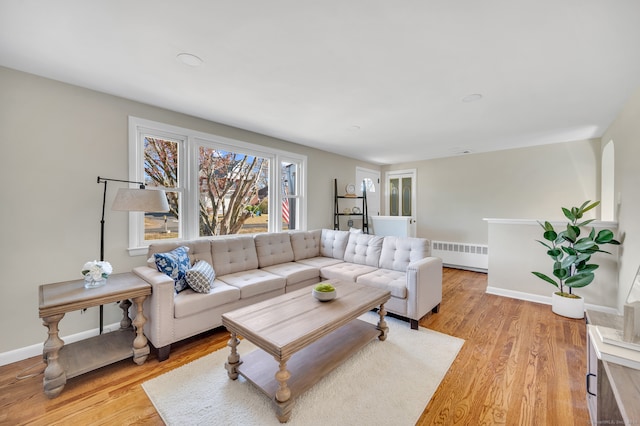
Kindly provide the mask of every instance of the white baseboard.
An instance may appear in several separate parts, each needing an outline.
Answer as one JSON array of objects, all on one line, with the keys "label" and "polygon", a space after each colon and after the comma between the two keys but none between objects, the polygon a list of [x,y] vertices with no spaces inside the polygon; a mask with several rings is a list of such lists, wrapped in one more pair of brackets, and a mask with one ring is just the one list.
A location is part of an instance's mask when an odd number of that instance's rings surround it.
[{"label": "white baseboard", "polygon": [[455,269],[465,270],[475,272],[488,274],[488,269],[484,268],[480,268],[465,266],[455,265],[451,264],[443,263],[443,267],[445,267]]},{"label": "white baseboard", "polygon": [[[44,343],[41,343],[1,353],[0,354],[0,366],[6,365],[36,356],[42,355]],[[99,335],[99,329],[97,328],[66,336],[61,336],[62,340],[67,344],[79,341],[95,336]],[[120,322],[103,326],[103,333],[107,333],[116,330],[120,328]]]},{"label": "white baseboard", "polygon": [[[485,293],[511,298],[528,301],[542,304],[551,305],[551,297],[510,290],[488,286]],[[585,309],[602,312],[615,315],[622,315],[617,309],[610,307],[585,303]]]}]

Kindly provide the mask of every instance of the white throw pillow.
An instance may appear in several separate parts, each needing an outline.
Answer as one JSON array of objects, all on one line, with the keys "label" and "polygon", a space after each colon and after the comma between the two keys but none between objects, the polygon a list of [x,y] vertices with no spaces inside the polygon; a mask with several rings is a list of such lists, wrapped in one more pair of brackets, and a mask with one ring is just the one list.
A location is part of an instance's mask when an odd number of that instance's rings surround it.
[{"label": "white throw pillow", "polygon": [[186,272],[185,276],[187,283],[191,289],[199,293],[209,293],[215,279],[215,272],[212,266],[207,262],[203,260],[199,260]]}]

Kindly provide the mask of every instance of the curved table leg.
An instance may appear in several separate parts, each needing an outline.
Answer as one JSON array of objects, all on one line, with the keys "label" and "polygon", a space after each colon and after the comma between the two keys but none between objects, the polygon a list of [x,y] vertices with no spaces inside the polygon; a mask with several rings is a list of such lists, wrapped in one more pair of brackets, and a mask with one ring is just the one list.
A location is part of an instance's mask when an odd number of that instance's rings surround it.
[{"label": "curved table leg", "polygon": [[235,380],[238,378],[238,368],[241,363],[240,357],[237,351],[237,346],[241,343],[237,337],[236,333],[232,332],[229,340],[227,346],[231,348],[231,352],[225,364],[225,368],[230,379]]},{"label": "curved table leg", "polygon": [[274,375],[279,385],[275,395],[276,411],[276,416],[281,423],[287,422],[290,418],[293,406],[293,400],[290,401],[291,391],[287,384],[287,382],[291,376],[290,372],[286,368],[286,366],[288,359],[281,359],[283,360],[276,359],[279,364],[279,371]]},{"label": "curved table leg", "polygon": [[384,304],[381,304],[378,312],[379,314],[379,321],[377,327],[381,332],[378,338],[382,341],[386,340],[388,333],[389,329],[385,320],[386,313],[387,313],[384,307]]},{"label": "curved table leg", "polygon": [[59,331],[58,327],[59,321],[64,317],[64,313],[43,318],[43,325],[48,328],[48,337],[44,345],[43,352],[43,357],[47,367],[45,368],[43,381],[44,393],[50,398],[55,398],[61,393],[66,383],[66,374],[58,359],[60,349],[64,346],[64,341],[59,338]]},{"label": "curved table leg", "polygon": [[135,319],[133,322],[136,330],[136,337],[133,343],[133,359],[136,364],[140,365],[145,362],[150,352],[147,339],[144,333],[143,327],[146,322],[146,319],[143,313],[143,303],[147,296],[139,296],[133,300],[136,305],[137,311]]},{"label": "curved table leg", "polygon": [[132,322],[129,316],[129,307],[133,304],[128,299],[124,299],[119,305],[120,308],[123,312],[123,318],[120,323],[120,328],[122,329],[126,329],[130,327],[132,323]]}]

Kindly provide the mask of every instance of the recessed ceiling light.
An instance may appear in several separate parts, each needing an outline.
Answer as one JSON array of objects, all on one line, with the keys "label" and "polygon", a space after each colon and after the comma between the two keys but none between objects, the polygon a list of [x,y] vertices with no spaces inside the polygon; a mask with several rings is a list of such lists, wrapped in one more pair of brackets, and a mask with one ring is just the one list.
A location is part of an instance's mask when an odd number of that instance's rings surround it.
[{"label": "recessed ceiling light", "polygon": [[482,99],[484,95],[480,94],[472,94],[465,96],[462,100],[462,102],[467,103],[478,101]]},{"label": "recessed ceiling light", "polygon": [[197,56],[189,53],[181,53],[177,55],[177,59],[181,62],[189,66],[195,67],[200,66],[203,62],[203,60]]},{"label": "recessed ceiling light", "polygon": [[473,150],[469,148],[465,147],[454,147],[450,149],[450,153],[454,155],[464,155],[473,153]]}]

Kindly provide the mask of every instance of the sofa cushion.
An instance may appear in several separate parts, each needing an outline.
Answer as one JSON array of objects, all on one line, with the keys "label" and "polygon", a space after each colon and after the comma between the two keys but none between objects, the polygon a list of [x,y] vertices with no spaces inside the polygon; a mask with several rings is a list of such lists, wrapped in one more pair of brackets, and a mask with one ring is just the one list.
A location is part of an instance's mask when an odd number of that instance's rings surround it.
[{"label": "sofa cushion", "polygon": [[262,268],[283,263],[294,261],[294,255],[289,234],[285,232],[278,232],[276,233],[262,233],[254,235],[254,240],[260,269]]},{"label": "sofa cushion", "polygon": [[309,258],[298,260],[297,263],[301,263],[307,265],[315,267],[319,269],[329,266],[345,262],[342,260],[329,257],[318,256],[318,257]]},{"label": "sofa cushion", "polygon": [[286,279],[282,277],[261,269],[254,269],[235,273],[222,276],[218,276],[220,280],[239,289],[241,298],[246,298],[265,293],[280,289],[284,290],[286,283]]},{"label": "sofa cushion", "polygon": [[210,264],[203,260],[198,260],[185,274],[185,279],[190,288],[196,292],[201,293],[209,293],[210,290],[215,278],[215,272]]},{"label": "sofa cushion", "polygon": [[218,238],[211,240],[212,265],[218,277],[221,277],[230,274],[258,268],[258,260],[254,240],[251,235],[245,235],[241,236],[235,236]]},{"label": "sofa cushion", "polygon": [[343,259],[348,262],[376,267],[378,267],[380,259],[380,255],[383,243],[383,237],[374,235],[350,233],[348,242]]},{"label": "sofa cushion", "polygon": [[377,267],[370,266],[346,262],[342,262],[337,264],[321,268],[320,274],[323,279],[337,279],[349,282],[355,283],[358,276],[366,274],[375,271]]},{"label": "sofa cushion", "polygon": [[190,289],[184,291],[174,297],[174,314],[175,318],[183,318],[229,303],[234,302],[240,299],[240,289],[229,285],[219,280],[215,280],[208,293],[197,293]]},{"label": "sofa cushion", "polygon": [[155,265],[157,270],[171,277],[174,281],[174,290],[178,293],[188,288],[188,285],[185,279],[186,272],[191,266],[190,260],[188,255],[189,247],[182,246],[165,253],[154,253]]},{"label": "sofa cushion", "polygon": [[390,291],[392,296],[397,298],[406,299],[408,295],[408,292],[406,284],[406,273],[387,269],[377,269],[377,270],[357,277],[356,282],[358,284],[374,287]]},{"label": "sofa cushion", "polygon": [[296,284],[319,277],[319,268],[301,263],[295,262],[288,262],[261,268],[264,270],[285,278],[287,286]]},{"label": "sofa cushion", "polygon": [[212,265],[211,252],[211,245],[209,240],[193,240],[195,241],[175,242],[162,242],[151,244],[148,251],[149,259],[149,267],[156,269],[154,254],[168,252],[182,246],[189,248],[189,255],[192,265],[199,260],[203,260]]},{"label": "sofa cushion", "polygon": [[350,233],[347,231],[339,231],[337,230],[321,229],[320,256],[336,258],[343,260]]},{"label": "sofa cushion", "polygon": [[292,247],[294,254],[294,260],[297,261],[304,259],[316,257],[320,255],[321,235],[321,230],[308,231],[291,231],[289,232]]},{"label": "sofa cushion", "polygon": [[385,269],[390,269],[398,271],[406,271],[409,264],[410,263],[430,256],[430,246],[428,240],[422,238],[402,237],[386,236],[383,243],[379,266]]}]

